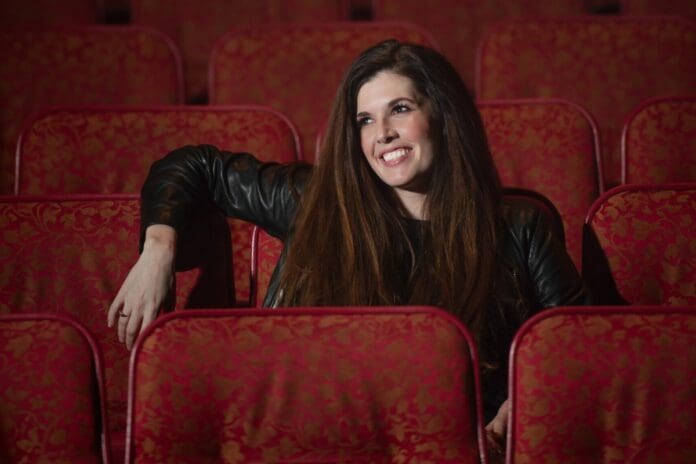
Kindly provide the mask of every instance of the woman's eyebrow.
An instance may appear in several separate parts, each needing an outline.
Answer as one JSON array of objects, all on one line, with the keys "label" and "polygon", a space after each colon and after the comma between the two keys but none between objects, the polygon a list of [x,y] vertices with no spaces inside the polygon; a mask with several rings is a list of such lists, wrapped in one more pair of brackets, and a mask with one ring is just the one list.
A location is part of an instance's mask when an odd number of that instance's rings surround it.
[{"label": "woman's eyebrow", "polygon": [[[404,96],[402,97],[398,97],[389,101],[385,106],[390,107],[401,101],[407,101],[414,104],[418,104],[417,100],[411,97]],[[361,111],[356,114],[356,118],[357,118],[370,115],[369,112],[365,111]]]}]

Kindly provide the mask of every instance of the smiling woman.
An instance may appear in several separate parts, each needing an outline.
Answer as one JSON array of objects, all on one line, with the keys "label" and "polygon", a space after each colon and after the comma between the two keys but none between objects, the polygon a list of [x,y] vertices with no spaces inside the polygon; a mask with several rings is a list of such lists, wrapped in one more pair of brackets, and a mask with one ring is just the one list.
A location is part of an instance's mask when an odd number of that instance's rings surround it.
[{"label": "smiling woman", "polygon": [[563,246],[546,223],[543,214],[529,205],[504,200],[478,111],[459,75],[443,56],[430,48],[389,40],[364,51],[352,65],[339,88],[326,131],[319,165],[261,163],[249,154],[225,152],[211,146],[189,146],[174,151],[153,165],[142,191],[143,246],[141,255],[126,279],[109,310],[109,324],[117,324],[120,339],[130,348],[136,335],[154,319],[171,286],[177,240],[185,241],[187,226],[196,210],[212,205],[231,216],[255,222],[286,244],[264,300],[265,306],[410,305],[435,305],[446,309],[468,325],[480,349],[483,372],[482,378],[485,415],[490,422],[489,433],[502,434],[507,408],[501,406],[507,397],[507,355],[512,337],[524,321],[545,307],[587,303],[587,291]]},{"label": "smiling woman", "polygon": [[401,202],[411,217],[418,219],[426,219],[425,200],[427,196],[429,176],[434,156],[434,150],[429,125],[430,117],[427,101],[417,93],[410,79],[401,75],[387,71],[382,71],[362,86],[357,97],[357,120],[360,131],[361,147],[367,161],[381,181],[394,189]]}]

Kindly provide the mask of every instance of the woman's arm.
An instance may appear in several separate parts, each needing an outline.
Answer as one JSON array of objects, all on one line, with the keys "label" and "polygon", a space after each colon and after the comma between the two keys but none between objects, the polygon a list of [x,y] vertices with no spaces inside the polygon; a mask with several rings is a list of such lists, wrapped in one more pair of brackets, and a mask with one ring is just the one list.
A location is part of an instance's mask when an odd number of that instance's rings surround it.
[{"label": "woman's arm", "polygon": [[527,256],[528,277],[534,294],[537,310],[559,306],[576,305],[586,305],[591,303],[589,292],[583,280],[577,270],[564,245],[553,232],[543,214],[535,213],[529,223],[527,233],[527,244],[526,248]]},{"label": "woman's arm", "polygon": [[153,164],[141,193],[141,255],[127,276],[108,311],[108,326],[117,325],[119,339],[130,349],[137,335],[154,320],[161,307],[173,299],[174,274],[178,247],[185,246],[195,213],[213,207],[226,215],[249,221],[262,226],[275,236],[283,237],[287,232],[297,207],[299,195],[309,172],[308,165],[283,165],[275,163],[262,163],[250,155],[220,151],[215,146],[185,146]]},{"label": "woman's arm", "polygon": [[152,225],[147,228],[141,254],[136,263],[128,274],[108,311],[108,326],[113,327],[116,323],[119,340],[130,350],[137,335],[155,319],[160,308],[172,293],[174,281],[174,265],[176,245],[176,233],[174,229],[165,225]]},{"label": "woman's arm", "polygon": [[225,152],[208,145],[181,147],[153,164],[142,189],[141,224],[143,232],[150,224],[165,224],[175,228],[182,240],[195,210],[212,206],[230,217],[235,217],[262,226],[274,236],[284,236],[293,218],[297,207],[299,195],[310,172],[310,167],[305,164],[293,164],[263,163],[249,154]]}]

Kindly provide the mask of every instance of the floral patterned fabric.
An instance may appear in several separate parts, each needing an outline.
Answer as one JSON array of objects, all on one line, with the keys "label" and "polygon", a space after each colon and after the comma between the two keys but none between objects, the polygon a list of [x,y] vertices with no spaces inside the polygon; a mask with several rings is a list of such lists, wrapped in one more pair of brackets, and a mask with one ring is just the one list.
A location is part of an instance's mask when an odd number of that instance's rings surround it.
[{"label": "floral patterned fabric", "polygon": [[479,463],[480,422],[476,410],[478,392],[473,343],[461,324],[442,311],[425,308],[371,308],[324,308],[284,310],[186,311],[158,320],[134,349],[131,375],[129,444],[130,462],[146,463],[211,461],[229,463],[266,462],[320,462]]},{"label": "floral patterned fabric", "polygon": [[379,20],[405,20],[420,25],[433,34],[438,43],[443,47],[443,52],[455,66],[469,87],[473,89],[476,47],[481,37],[490,24],[501,19],[520,16],[539,15],[559,16],[566,15],[577,15],[589,12],[586,0],[566,0],[551,2],[543,2],[524,0],[489,0],[485,1],[473,0],[433,0],[426,2],[419,0],[373,0],[374,19]]},{"label": "floral patterned fabric", "polygon": [[414,26],[400,23],[318,23],[278,24],[271,26],[240,27],[232,30],[216,42],[210,58],[210,99],[212,103],[260,103],[277,109],[290,117],[300,132],[303,159],[313,162],[315,152],[314,139],[328,117],[336,91],[345,72],[360,52],[379,41],[391,38],[426,44],[431,44],[427,34]]},{"label": "floral patterned fabric", "polygon": [[101,7],[101,1],[95,0],[63,0],[59,2],[52,0],[3,0],[0,4],[0,24],[4,27],[22,25],[56,25],[79,24],[90,24],[102,19],[104,12]]},{"label": "floral patterned fabric", "polygon": [[[125,427],[127,372],[129,353],[117,338],[115,329],[106,328],[106,311],[138,255],[139,221],[139,201],[136,195],[118,197],[51,199],[6,197],[0,201],[0,314],[41,312],[69,314],[87,327],[94,336],[104,357],[106,396],[111,431],[123,431]],[[190,254],[195,258],[184,265],[189,269],[176,274],[176,308],[193,307],[223,307],[232,305],[232,296],[229,290],[231,277],[219,263],[231,252],[220,248],[212,229],[207,240],[201,240],[201,247]]]},{"label": "floral patterned fabric", "polygon": [[637,463],[691,463],[696,453],[694,398],[696,394],[693,380],[696,376],[696,308],[620,307],[597,307],[593,308],[563,308],[542,313],[518,332],[511,355],[511,413],[508,463],[515,464],[554,462],[571,464],[602,463],[610,464]]},{"label": "floral patterned fabric", "polygon": [[635,15],[671,15],[689,17],[696,20],[696,4],[691,0],[662,0],[658,2],[651,0],[620,0],[622,14]]},{"label": "floral patterned fabric", "polygon": [[546,97],[566,98],[587,108],[597,121],[600,132],[606,185],[617,185],[620,181],[620,133],[625,119],[631,111],[647,98],[668,95],[688,95],[696,92],[696,23],[673,17],[585,17],[581,18],[567,18],[512,20],[499,23],[483,38],[479,49],[476,85],[478,98],[497,98]]},{"label": "floral patterned fabric", "polygon": [[561,213],[566,235],[566,247],[577,268],[581,268],[582,225],[587,211],[599,194],[601,188],[596,147],[598,143],[594,124],[582,109],[566,101],[540,99],[536,100],[495,101],[479,101],[478,106],[484,121],[491,151],[503,184],[507,187],[521,187],[539,192],[549,199]]},{"label": "floral patterned fabric", "polygon": [[33,30],[4,28],[0,33],[0,129],[0,193],[10,193],[12,188],[15,146],[18,134],[25,118],[46,106],[65,104],[160,104],[180,103],[183,96],[180,60],[172,44],[163,35],[144,28],[122,27],[77,26],[68,28],[44,28]]},{"label": "floral patterned fabric", "polygon": [[23,316],[0,315],[0,435],[1,439],[0,460],[4,463],[109,463],[105,452],[107,443],[101,432],[105,427],[102,398],[103,392],[103,381],[99,355],[94,342],[85,330],[67,318],[35,314]]},{"label": "floral patterned fabric", "polygon": [[618,187],[608,192],[596,202],[588,215],[583,270],[588,283],[600,299],[615,289],[624,300],[635,305],[661,304],[670,305],[696,305],[696,184],[690,184],[634,185]]},{"label": "floral patterned fabric", "polygon": [[147,25],[163,31],[173,39],[181,51],[183,58],[187,91],[187,101],[205,101],[208,82],[208,65],[210,53],[216,40],[231,28],[246,25],[273,22],[282,22],[302,20],[329,21],[347,19],[346,0],[267,0],[245,1],[210,0],[130,0],[131,21],[135,24]]},{"label": "floral patterned fabric", "polygon": [[[138,193],[151,164],[175,148],[189,144],[212,144],[224,149],[249,152],[266,161],[290,162],[297,159],[299,150],[297,133],[288,120],[279,113],[260,107],[231,106],[198,108],[144,107],[113,108],[101,107],[68,107],[45,112],[32,121],[23,132],[18,151],[18,174],[16,194],[88,193]],[[251,226],[243,221],[230,219],[235,291],[239,305],[247,305],[249,301],[251,238]]]},{"label": "floral patterned fabric", "polygon": [[655,183],[678,182],[696,182],[696,97],[675,97],[669,98],[655,99],[645,103],[631,115],[624,128],[622,144],[622,183]]}]

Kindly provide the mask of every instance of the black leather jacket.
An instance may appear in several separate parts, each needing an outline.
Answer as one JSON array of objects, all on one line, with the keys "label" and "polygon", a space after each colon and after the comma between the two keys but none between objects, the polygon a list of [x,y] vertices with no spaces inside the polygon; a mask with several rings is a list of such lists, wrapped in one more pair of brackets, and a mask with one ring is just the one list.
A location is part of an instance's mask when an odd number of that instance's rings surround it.
[{"label": "black leather jacket", "polygon": [[[311,166],[299,164],[262,163],[249,154],[223,152],[212,146],[185,146],[153,164],[142,190],[142,230],[152,224],[172,225],[185,240],[187,225],[196,210],[211,203],[226,215],[257,224],[286,243],[292,239],[290,231],[302,189],[311,172]],[[495,297],[507,314],[496,325],[495,330],[503,334],[497,338],[508,346],[515,332],[526,319],[542,309],[556,306],[587,304],[589,300],[586,288],[561,242],[552,231],[544,214],[529,204],[517,202],[504,202],[502,210],[506,233],[501,260],[505,284],[496,290]],[[488,381],[484,378],[484,400],[487,420],[491,418],[498,406],[506,397],[506,359],[499,359],[499,367]],[[286,258],[284,251],[273,276],[264,302],[264,306],[276,306],[278,294],[278,272]],[[482,358],[486,358],[486,347],[482,347]]]}]

